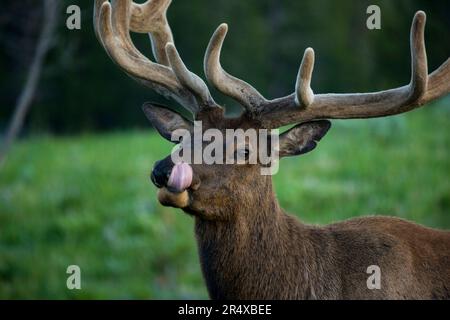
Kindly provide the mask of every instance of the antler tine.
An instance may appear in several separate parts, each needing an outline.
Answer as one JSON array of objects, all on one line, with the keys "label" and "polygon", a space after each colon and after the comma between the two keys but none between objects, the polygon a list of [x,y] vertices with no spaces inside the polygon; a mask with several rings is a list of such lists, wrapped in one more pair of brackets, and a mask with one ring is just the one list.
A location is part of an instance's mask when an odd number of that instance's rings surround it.
[{"label": "antler tine", "polygon": [[423,11],[418,11],[414,18],[411,29],[411,80],[409,85],[394,89],[379,92],[358,94],[324,94],[312,95],[309,90],[314,58],[312,51],[307,50],[300,69],[296,93],[290,96],[270,101],[261,111],[268,127],[278,127],[289,124],[318,119],[341,119],[381,117],[403,113],[411,110],[450,92],[450,64],[449,59],[437,70],[428,77],[428,69],[424,35],[426,16]]},{"label": "antler tine", "polygon": [[226,95],[231,97],[240,103],[248,112],[253,113],[257,112],[260,107],[264,105],[267,101],[258,91],[249,84],[228,74],[222,67],[220,61],[220,57],[223,44],[225,38],[228,30],[227,24],[221,24],[213,35],[208,46],[205,57],[204,64],[205,73],[208,80],[211,83],[221,92]]},{"label": "antler tine", "polygon": [[[115,0],[111,3],[107,0],[96,0],[94,13],[96,34],[99,40],[109,55],[127,74],[163,95],[167,97],[172,97],[195,115],[206,107],[218,107],[211,97],[205,84],[201,85],[202,80],[187,70],[178,55],[172,62],[177,71],[170,68],[171,64],[166,51],[166,41],[173,39],[166,17],[166,12],[171,0],[150,0],[143,4],[136,4],[129,0]],[[160,63],[154,63],[144,56],[133,44],[129,33],[131,28],[139,32],[150,32],[156,58]]]},{"label": "antler tine", "polygon": [[208,88],[204,81],[199,77],[193,73],[188,70],[181,58],[173,43],[168,43],[165,49],[170,65],[177,78],[181,84],[191,90],[196,96],[200,101],[204,101],[208,103],[208,105],[214,105],[216,104],[211,96]]},{"label": "antler tine", "polygon": [[172,32],[169,24],[167,20],[167,11],[172,1],[173,0],[148,0],[146,3],[140,4],[133,3],[132,8],[132,15],[130,23],[130,31],[137,33],[149,33],[152,45],[153,53],[157,62],[164,65],[169,66],[169,62],[165,50],[166,43],[174,43]]},{"label": "antler tine", "polygon": [[104,2],[106,2],[109,0],[95,0],[94,3],[94,20],[93,18],[94,26],[94,31],[97,38],[99,42],[103,45],[103,41],[102,40],[99,32],[100,28],[100,16],[101,8]]},{"label": "antler tine", "polygon": [[305,52],[300,68],[297,79],[296,86],[296,92],[295,101],[298,106],[309,107],[314,101],[314,93],[311,87],[311,80],[314,67],[315,56],[313,48],[308,48]]},{"label": "antler tine", "polygon": [[[164,27],[168,26],[166,15],[168,9],[172,1],[173,0],[148,0],[142,4],[134,3],[133,1],[132,7],[133,15],[130,23],[130,27],[133,32],[140,33],[151,33],[156,32],[162,30],[171,30]],[[171,34],[171,31],[166,32]]]},{"label": "antler tine", "polygon": [[425,37],[426,15],[424,11],[418,11],[413,20],[410,34],[411,58],[411,81],[409,87],[409,99],[403,104],[415,103],[426,93],[428,80],[428,65],[425,41]]},{"label": "antler tine", "polygon": [[100,16],[102,11],[102,6],[107,2],[111,7],[111,30],[113,30],[115,35],[117,35],[123,42],[127,47],[133,49],[133,45],[129,33],[129,17],[131,8],[130,7],[130,0],[121,1],[113,0],[110,4],[108,0],[95,0],[94,9],[94,27],[96,35],[99,41],[103,44],[102,35],[101,37],[100,31],[101,27],[100,22],[102,21]]}]

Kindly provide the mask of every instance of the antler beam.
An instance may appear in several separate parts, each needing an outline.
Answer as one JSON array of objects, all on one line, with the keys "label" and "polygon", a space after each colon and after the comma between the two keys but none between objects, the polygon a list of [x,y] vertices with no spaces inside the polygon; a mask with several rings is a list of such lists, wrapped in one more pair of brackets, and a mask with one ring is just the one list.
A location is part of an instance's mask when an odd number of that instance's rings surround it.
[{"label": "antler beam", "polygon": [[132,3],[132,17],[130,23],[130,31],[137,33],[149,33],[155,58],[158,63],[164,65],[169,66],[169,62],[165,50],[165,44],[174,42],[171,29],[167,19],[167,11],[172,1],[173,0],[155,0],[140,4]]}]

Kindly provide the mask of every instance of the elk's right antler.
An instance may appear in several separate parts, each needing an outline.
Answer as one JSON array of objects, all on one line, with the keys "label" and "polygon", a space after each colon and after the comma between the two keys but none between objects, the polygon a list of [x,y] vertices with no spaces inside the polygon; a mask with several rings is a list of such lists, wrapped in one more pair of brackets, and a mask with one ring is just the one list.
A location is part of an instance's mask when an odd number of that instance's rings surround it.
[{"label": "elk's right antler", "polygon": [[[129,0],[112,0],[110,4],[109,0],[95,0],[94,23],[97,37],[111,58],[129,75],[145,85],[166,96],[172,97],[190,111],[195,114],[207,108],[219,108],[212,98],[208,89],[203,80],[188,70],[182,61],[174,45],[172,33],[167,21],[166,12],[172,0],[149,0],[143,4],[137,4]],[[130,36],[130,31],[150,34],[153,50],[157,63],[150,61],[134,46]]]}]

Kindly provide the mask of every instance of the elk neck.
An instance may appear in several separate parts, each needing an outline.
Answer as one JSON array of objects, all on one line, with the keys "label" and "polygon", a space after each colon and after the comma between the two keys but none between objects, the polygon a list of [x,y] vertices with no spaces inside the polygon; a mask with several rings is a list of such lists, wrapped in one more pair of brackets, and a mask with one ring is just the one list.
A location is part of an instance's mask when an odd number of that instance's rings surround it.
[{"label": "elk neck", "polygon": [[[300,290],[306,296],[314,295],[311,279],[306,271],[315,267],[310,265],[311,261],[318,263],[319,259],[315,259],[316,254],[309,240],[309,232],[310,228],[287,214],[281,209],[274,193],[270,176],[268,182],[264,184],[265,190],[260,190],[250,198],[240,199],[227,207],[231,212],[232,220],[209,220],[196,216],[195,227],[201,265],[205,280],[211,297],[215,299],[239,299],[252,298],[256,292],[260,298],[262,290],[257,286],[264,283],[277,290],[276,283],[299,283],[298,279],[304,279],[301,287],[294,287],[291,291],[280,287],[279,298],[290,298],[284,295],[286,291],[298,295]],[[297,265],[304,264],[304,268],[293,270],[288,266]],[[293,277],[298,280],[291,282],[285,279]],[[285,272],[291,269],[290,274]],[[271,292],[272,298],[275,292]]]}]

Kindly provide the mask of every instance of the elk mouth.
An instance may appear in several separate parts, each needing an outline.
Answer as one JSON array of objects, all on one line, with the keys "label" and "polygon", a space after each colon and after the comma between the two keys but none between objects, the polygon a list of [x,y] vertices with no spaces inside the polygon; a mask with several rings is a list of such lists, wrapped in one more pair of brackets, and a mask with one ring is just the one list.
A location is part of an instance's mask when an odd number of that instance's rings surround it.
[{"label": "elk mouth", "polygon": [[181,193],[190,187],[192,183],[193,179],[193,171],[191,166],[184,162],[182,162],[175,165],[172,169],[169,178],[167,182],[167,189],[176,193]]},{"label": "elk mouth", "polygon": [[161,187],[158,193],[158,199],[161,204],[165,206],[169,206],[179,208],[184,208],[188,206],[190,202],[190,198],[188,190],[191,186],[193,182],[193,172],[192,167],[188,164],[183,162],[175,165],[172,169],[169,177],[165,186]]}]

